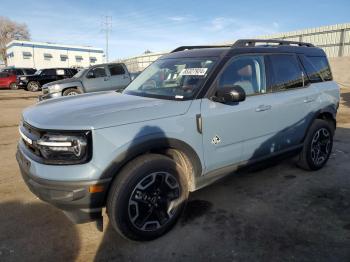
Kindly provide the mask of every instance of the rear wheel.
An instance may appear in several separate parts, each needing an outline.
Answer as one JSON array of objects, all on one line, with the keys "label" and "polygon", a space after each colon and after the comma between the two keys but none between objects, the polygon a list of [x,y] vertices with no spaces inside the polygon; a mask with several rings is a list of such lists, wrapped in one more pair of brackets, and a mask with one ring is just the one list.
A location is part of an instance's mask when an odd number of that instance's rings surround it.
[{"label": "rear wheel", "polygon": [[303,149],[299,156],[299,160],[298,165],[302,168],[308,170],[317,170],[321,168],[325,165],[328,160],[332,150],[333,142],[334,131],[334,127],[332,123],[328,121],[320,119],[316,119],[311,126],[304,142]]},{"label": "rear wheel", "polygon": [[77,89],[75,88],[68,88],[70,89],[66,89],[63,93],[63,96],[72,96],[77,95],[82,93]]},{"label": "rear wheel", "polygon": [[16,83],[11,83],[9,86],[10,89],[14,90],[18,89],[18,87]]},{"label": "rear wheel", "polygon": [[39,83],[40,82],[34,81],[30,81],[27,86],[27,89],[30,91],[34,92],[39,91],[40,87],[41,87]]},{"label": "rear wheel", "polygon": [[188,188],[182,168],[171,159],[162,155],[152,154],[149,154],[136,158],[126,165],[111,186],[107,202],[107,212],[112,225],[120,234],[129,239],[142,241],[154,239],[164,234],[174,226],[184,207],[188,197]]}]

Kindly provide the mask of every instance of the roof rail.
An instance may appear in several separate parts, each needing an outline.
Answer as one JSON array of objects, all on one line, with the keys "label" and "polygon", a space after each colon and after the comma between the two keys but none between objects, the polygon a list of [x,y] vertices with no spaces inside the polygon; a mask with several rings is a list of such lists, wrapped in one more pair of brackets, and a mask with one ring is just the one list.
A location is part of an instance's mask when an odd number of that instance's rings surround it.
[{"label": "roof rail", "polygon": [[314,47],[314,45],[310,43],[301,42],[295,41],[290,41],[274,39],[240,39],[242,40],[237,40],[232,46],[232,48],[237,47],[252,47],[256,46],[256,43],[266,43],[267,45],[270,43],[281,45],[285,45],[290,46],[294,45],[308,47]]},{"label": "roof rail", "polygon": [[197,46],[181,46],[177,48],[170,52],[173,53],[186,50],[196,49],[213,48],[219,48],[228,47],[232,47],[232,45],[201,45]]}]

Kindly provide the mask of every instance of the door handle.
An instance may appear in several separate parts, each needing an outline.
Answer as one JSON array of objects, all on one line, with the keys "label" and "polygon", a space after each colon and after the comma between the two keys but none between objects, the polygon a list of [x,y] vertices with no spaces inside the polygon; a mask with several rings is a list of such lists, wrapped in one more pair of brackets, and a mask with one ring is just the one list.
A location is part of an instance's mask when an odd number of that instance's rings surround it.
[{"label": "door handle", "polygon": [[269,110],[273,107],[270,105],[262,105],[258,106],[255,110],[256,112],[260,112]]},{"label": "door handle", "polygon": [[314,101],[314,98],[308,97],[304,99],[303,102],[305,103],[309,103]]}]

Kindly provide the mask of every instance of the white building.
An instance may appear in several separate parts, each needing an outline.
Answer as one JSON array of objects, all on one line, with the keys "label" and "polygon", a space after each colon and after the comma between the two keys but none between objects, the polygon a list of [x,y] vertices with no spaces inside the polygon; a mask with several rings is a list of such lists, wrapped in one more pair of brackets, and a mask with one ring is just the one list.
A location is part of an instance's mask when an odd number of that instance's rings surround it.
[{"label": "white building", "polygon": [[49,43],[39,42],[21,41],[15,40],[7,44],[7,66],[23,67],[27,67],[39,69],[57,67],[87,67],[91,65],[103,63],[103,49],[83,46],[63,45]]}]

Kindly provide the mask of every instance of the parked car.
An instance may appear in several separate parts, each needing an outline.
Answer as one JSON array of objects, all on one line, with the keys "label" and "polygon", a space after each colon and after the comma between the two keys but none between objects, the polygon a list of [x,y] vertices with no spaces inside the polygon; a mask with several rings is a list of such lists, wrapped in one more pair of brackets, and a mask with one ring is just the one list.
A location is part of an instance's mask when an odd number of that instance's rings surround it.
[{"label": "parked car", "polygon": [[143,71],[121,94],[116,92],[103,92],[41,102],[23,111],[17,158],[24,180],[33,193],[62,210],[77,222],[101,220],[102,208],[106,206],[110,222],[113,228],[126,238],[136,240],[149,240],[159,237],[172,228],[184,208],[189,193],[208,185],[243,166],[251,165],[279,156],[298,155],[298,165],[304,169],[314,171],[323,167],[331,154],[340,94],[338,85],[334,82],[325,52],[321,49],[307,43],[272,40],[239,40],[232,46],[213,47],[207,46],[181,47],[157,60]]},{"label": "parked car", "polygon": [[0,72],[0,88],[4,88],[17,89],[16,80],[16,75],[5,72]]},{"label": "parked car", "polygon": [[63,96],[68,96],[75,95],[92,92],[112,90],[121,91],[131,82],[131,78],[127,69],[125,65],[121,63],[110,63],[108,64],[102,64],[93,66],[87,69],[83,69],[71,78],[52,82],[47,84],[42,87],[42,91],[43,95],[39,97],[39,100],[43,100],[51,98],[55,98]]},{"label": "parked car", "polygon": [[[36,71],[36,69],[32,68],[24,68],[8,67],[4,67],[0,72],[8,73],[11,80],[11,87],[9,88],[14,89],[18,89],[17,82],[17,81],[20,76],[34,74]],[[17,77],[15,77],[16,79],[14,83],[13,81],[13,75]]]},{"label": "parked car", "polygon": [[48,83],[51,82],[63,79],[71,78],[73,76],[77,73],[77,69],[67,68],[48,68],[50,69],[45,69],[37,70],[35,74],[22,76],[18,78],[17,85],[21,88],[23,88],[32,92],[39,91],[43,85]]},{"label": "parked car", "polygon": [[7,67],[3,69],[0,71],[16,75],[16,76],[29,75],[34,74],[37,70],[33,68],[23,68],[11,67]]}]

